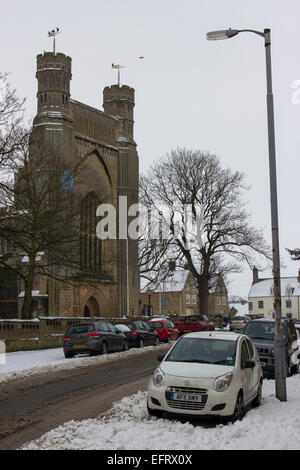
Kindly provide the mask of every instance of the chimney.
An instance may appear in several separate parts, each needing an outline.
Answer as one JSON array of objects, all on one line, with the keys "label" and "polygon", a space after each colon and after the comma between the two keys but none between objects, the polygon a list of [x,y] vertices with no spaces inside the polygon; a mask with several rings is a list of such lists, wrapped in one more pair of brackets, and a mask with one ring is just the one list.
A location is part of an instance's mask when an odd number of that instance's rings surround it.
[{"label": "chimney", "polygon": [[258,282],[258,270],[254,265],[253,270],[253,284]]}]

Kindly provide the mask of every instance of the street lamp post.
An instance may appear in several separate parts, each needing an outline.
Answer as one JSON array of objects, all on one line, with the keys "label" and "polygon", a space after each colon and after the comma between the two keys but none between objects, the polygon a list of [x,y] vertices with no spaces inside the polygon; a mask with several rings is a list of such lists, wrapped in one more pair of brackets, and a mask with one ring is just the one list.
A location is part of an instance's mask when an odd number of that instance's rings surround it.
[{"label": "street lamp post", "polygon": [[266,29],[262,32],[248,29],[238,30],[229,29],[227,30],[208,32],[206,36],[208,40],[219,40],[231,38],[242,32],[249,32],[257,34],[265,39],[266,63],[267,93],[268,138],[269,150],[270,197],[271,207],[272,241],[273,263],[274,297],[275,319],[275,334],[274,345],[275,367],[275,379],[276,397],[281,401],[286,401],[286,382],[287,370],[283,334],[281,306],[280,269],[279,236],[278,210],[277,203],[277,188],[276,165],[275,142],[274,117],[274,111],[272,85],[271,60],[271,40],[270,29]]}]

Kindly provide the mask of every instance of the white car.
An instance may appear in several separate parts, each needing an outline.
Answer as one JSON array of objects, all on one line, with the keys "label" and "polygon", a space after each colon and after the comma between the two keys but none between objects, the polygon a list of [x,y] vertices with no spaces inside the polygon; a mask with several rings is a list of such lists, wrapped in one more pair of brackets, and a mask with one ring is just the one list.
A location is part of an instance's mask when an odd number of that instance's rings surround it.
[{"label": "white car", "polygon": [[262,391],[262,372],[257,351],[249,337],[237,333],[217,331],[206,331],[186,334],[180,338],[168,352],[158,367],[148,382],[147,407],[150,415],[161,416],[163,412],[197,416],[206,415],[216,415],[230,418],[235,421],[243,418],[246,405],[260,406]]}]

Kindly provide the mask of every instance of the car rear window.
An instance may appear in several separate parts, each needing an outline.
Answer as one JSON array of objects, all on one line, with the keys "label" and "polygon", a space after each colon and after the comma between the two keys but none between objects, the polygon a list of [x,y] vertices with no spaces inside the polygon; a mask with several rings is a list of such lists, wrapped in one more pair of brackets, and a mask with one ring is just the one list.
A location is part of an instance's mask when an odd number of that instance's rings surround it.
[{"label": "car rear window", "polygon": [[100,331],[104,331],[105,332],[110,331],[108,324],[106,322],[102,322],[98,324],[98,328]]},{"label": "car rear window", "polygon": [[84,324],[82,325],[75,325],[69,328],[71,329],[68,330],[68,334],[75,334],[86,333],[95,331],[95,325],[93,324]]},{"label": "car rear window", "polygon": [[164,328],[164,324],[161,322],[150,322],[149,325],[150,327],[157,328]]}]

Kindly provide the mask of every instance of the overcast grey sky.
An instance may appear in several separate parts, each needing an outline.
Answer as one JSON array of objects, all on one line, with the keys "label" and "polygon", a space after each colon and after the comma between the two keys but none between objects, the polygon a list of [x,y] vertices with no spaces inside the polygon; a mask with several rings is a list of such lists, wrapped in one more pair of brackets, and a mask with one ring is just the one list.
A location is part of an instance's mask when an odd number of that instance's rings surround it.
[{"label": "overcast grey sky", "polygon": [[[52,41],[47,36],[48,30],[58,26],[63,31],[57,38],[57,50],[71,56],[73,61],[72,98],[102,109],[102,91],[105,86],[116,82],[116,72],[110,68],[112,62],[126,66],[121,72],[121,82],[136,88],[135,139],[138,145],[141,172],[145,172],[152,162],[177,146],[204,150],[219,155],[223,166],[244,172],[251,189],[246,195],[254,226],[264,229],[266,240],[271,241],[267,129],[265,61],[264,40],[258,36],[244,33],[228,41],[208,42],[205,37],[207,31],[229,28],[272,29],[272,62],[275,114],[281,253],[286,267],[282,271],[283,276],[296,275],[300,263],[290,261],[284,249],[300,246],[299,190],[300,104],[292,104],[293,82],[300,80],[299,39],[300,0],[196,0],[104,0],[71,0],[44,2],[33,0],[10,0],[1,4],[1,70],[11,73],[10,80],[20,96],[27,97],[27,118],[33,117],[36,109],[36,55],[52,48]],[[229,293],[247,296],[253,275],[245,267],[244,274],[232,276]],[[265,271],[261,277],[271,276],[271,271]]]}]

